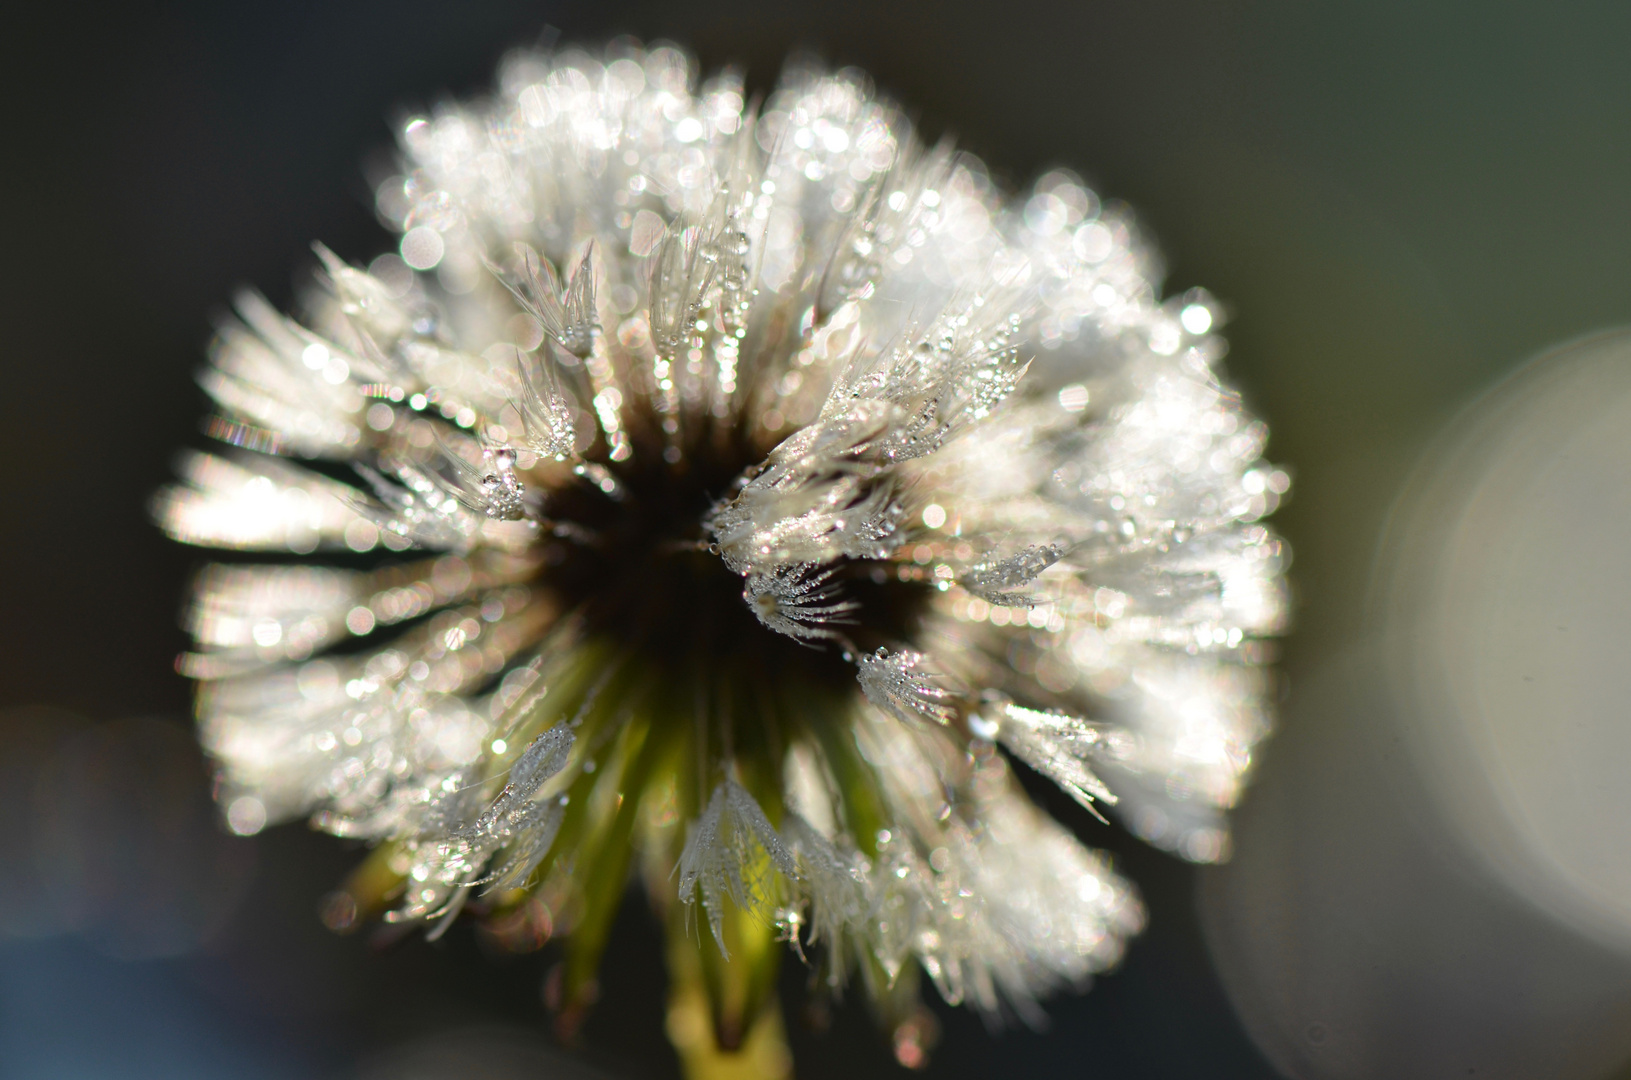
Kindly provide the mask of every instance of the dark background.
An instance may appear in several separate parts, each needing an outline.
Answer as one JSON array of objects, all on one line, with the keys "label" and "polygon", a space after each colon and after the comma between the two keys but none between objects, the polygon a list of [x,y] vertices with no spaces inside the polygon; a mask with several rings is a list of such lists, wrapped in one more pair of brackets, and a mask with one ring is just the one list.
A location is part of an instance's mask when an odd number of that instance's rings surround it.
[{"label": "dark background", "polygon": [[[1353,640],[1380,525],[1411,460],[1456,404],[1545,344],[1631,320],[1631,8],[1615,4],[1083,2],[555,3],[334,0],[251,5],[30,3],[0,25],[0,710],[0,882],[0,1060],[0,1075],[33,1078],[434,1076],[423,1061],[486,1055],[488,1075],[578,1075],[549,1056],[538,986],[551,957],[489,958],[466,929],[435,945],[411,938],[383,951],[321,930],[315,906],[357,854],[293,826],[233,841],[209,823],[206,773],[183,737],[189,689],[175,673],[178,596],[201,554],[166,542],[145,515],[178,446],[197,442],[204,397],[193,383],[213,315],[246,282],[286,304],[318,238],[350,260],[366,260],[391,242],[374,220],[362,162],[391,149],[390,121],[408,109],[483,90],[501,53],[557,27],[565,41],[593,42],[622,31],[688,45],[708,69],[734,62],[762,89],[793,47],[863,66],[933,134],[950,133],[1014,187],[1048,165],[1065,164],[1138,209],[1169,256],[1169,292],[1204,284],[1234,309],[1228,370],[1274,432],[1269,454],[1295,473],[1294,499],[1275,519],[1296,550],[1297,630],[1282,654],[1291,687]],[[1197,871],[1049,801],[1092,844],[1112,848],[1151,906],[1152,928],[1091,994],[1056,1001],[1051,1032],[987,1036],[970,1016],[948,1012],[930,1076],[1274,1077],[1236,1020],[1210,963],[1195,909]],[[643,909],[625,910],[582,1056],[610,1075],[673,1075],[663,1036],[659,941]],[[100,768],[72,801],[80,879],[99,899],[70,921],[32,884],[40,804],[23,796],[67,737]],[[793,1025],[801,1077],[887,1075],[896,1070],[856,1006],[819,1040]],[[1263,786],[1285,775],[1309,711],[1292,708],[1280,740],[1264,747]],[[157,842],[137,889],[96,869],[137,857]],[[166,912],[197,910],[167,940],[153,937]],[[139,839],[139,823],[158,822],[165,840]]]}]

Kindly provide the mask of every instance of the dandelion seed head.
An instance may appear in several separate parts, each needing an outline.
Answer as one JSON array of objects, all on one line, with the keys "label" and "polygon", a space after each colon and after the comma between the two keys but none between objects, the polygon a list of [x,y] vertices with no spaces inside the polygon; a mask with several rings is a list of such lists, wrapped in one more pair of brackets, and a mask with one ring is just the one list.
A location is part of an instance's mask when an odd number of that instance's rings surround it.
[{"label": "dandelion seed head", "polygon": [[[895,1032],[898,1052],[921,1063],[926,1029],[911,1003],[919,972],[949,1001],[1037,1022],[1040,998],[1114,964],[1145,916],[1130,883],[1022,795],[1013,760],[1154,843],[1201,861],[1227,852],[1226,818],[1268,725],[1264,668],[1284,619],[1284,545],[1261,521],[1289,491],[1288,473],[1262,461],[1267,432],[1217,373],[1224,308],[1199,289],[1162,301],[1156,257],[1133,219],[1060,170],[1010,199],[973,157],[923,142],[859,74],[794,66],[764,103],[750,106],[735,75],[700,81],[682,52],[622,44],[514,56],[489,102],[444,105],[403,125],[399,171],[376,188],[379,212],[401,241],[363,269],[319,248],[319,284],[299,318],[246,294],[217,338],[203,383],[220,413],[207,429],[227,446],[186,455],[153,512],[178,541],[310,560],[221,563],[200,575],[189,612],[201,738],[217,764],[227,824],[242,834],[297,817],[376,847],[344,891],[347,925],[380,915],[438,932],[476,906],[501,926],[545,924],[567,939],[562,1009],[582,1011],[614,908],[637,865],[680,935],[706,921],[710,948],[774,965],[767,934],[791,943],[833,989],[860,978]],[[763,1004],[715,1001],[723,1041]]]}]

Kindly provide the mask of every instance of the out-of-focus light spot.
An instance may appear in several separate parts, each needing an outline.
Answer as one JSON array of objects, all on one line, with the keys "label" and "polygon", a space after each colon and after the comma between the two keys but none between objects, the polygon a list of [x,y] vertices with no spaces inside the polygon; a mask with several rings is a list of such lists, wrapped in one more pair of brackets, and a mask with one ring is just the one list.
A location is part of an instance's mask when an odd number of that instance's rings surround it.
[{"label": "out-of-focus light spot", "polygon": [[367,607],[358,605],[348,612],[345,621],[347,629],[354,635],[360,636],[370,633],[374,628],[376,620],[373,612]]},{"label": "out-of-focus light spot", "polygon": [[400,227],[411,210],[412,206],[403,177],[399,175],[392,175],[385,180],[376,188],[375,197],[376,207],[382,217],[396,227]]},{"label": "out-of-focus light spot", "polygon": [[1072,413],[1079,413],[1086,409],[1090,400],[1090,393],[1085,385],[1078,383],[1072,383],[1061,388],[1058,392],[1058,401],[1065,410]]},{"label": "out-of-focus light spot", "polygon": [[938,529],[944,525],[947,519],[946,510],[938,504],[931,503],[922,511],[922,519],[925,525],[932,529]]},{"label": "out-of-focus light spot", "polygon": [[256,622],[251,632],[252,639],[257,646],[267,648],[276,645],[283,638],[282,625],[274,619],[264,619]]},{"label": "out-of-focus light spot", "polygon": [[406,295],[412,287],[414,278],[412,270],[397,254],[387,253],[375,258],[368,266],[369,273],[381,283],[392,298],[399,299]]},{"label": "out-of-focus light spot", "polygon": [[395,412],[390,406],[382,402],[377,402],[369,406],[365,415],[366,423],[372,430],[382,432],[388,430],[394,424]]},{"label": "out-of-focus light spot", "polygon": [[1631,470],[1631,331],[1596,335],[1539,357],[1473,405],[1429,454],[1397,513],[1384,563],[1391,659],[1414,722],[1408,727],[1431,787],[1470,848],[1512,888],[1555,915],[1631,953],[1631,791],[1624,781],[1628,745],[1625,703],[1631,696],[1631,576],[1626,572],[1625,539],[1631,528],[1625,478]]},{"label": "out-of-focus light spot", "polygon": [[508,745],[505,739],[500,738],[492,740],[491,749],[494,754],[502,755],[507,751]]},{"label": "out-of-focus light spot", "polygon": [[1166,317],[1157,321],[1149,330],[1149,346],[1151,351],[1159,355],[1172,355],[1177,352],[1181,340],[1178,327]]},{"label": "out-of-focus light spot", "polygon": [[358,906],[355,898],[349,892],[339,891],[330,894],[324,899],[319,908],[319,917],[325,928],[336,933],[344,933],[352,929],[357,923]]},{"label": "out-of-focus light spot", "polygon": [[526,313],[518,313],[507,320],[505,326],[508,339],[522,349],[529,351],[535,349],[542,343],[544,336],[543,326],[536,318]]},{"label": "out-of-focus light spot", "polygon": [[1045,236],[1059,232],[1066,225],[1067,215],[1067,205],[1056,196],[1050,193],[1039,193],[1027,201],[1023,213],[1026,224],[1032,231]]},{"label": "out-of-focus light spot", "polygon": [[313,370],[322,370],[330,358],[330,353],[326,346],[319,343],[313,343],[306,346],[302,352],[302,360],[306,367]]},{"label": "out-of-focus light spot", "polygon": [[1179,317],[1181,323],[1186,331],[1193,335],[1203,335],[1211,329],[1213,322],[1213,315],[1209,308],[1201,304],[1192,304],[1183,308]]},{"label": "out-of-focus light spot", "polygon": [[228,826],[234,834],[241,836],[249,836],[260,832],[265,826],[267,818],[265,807],[260,800],[252,796],[245,795],[234,799],[228,806],[226,816]]},{"label": "out-of-focus light spot", "polygon": [[703,124],[696,117],[687,116],[677,123],[674,130],[675,139],[682,143],[689,143],[697,141],[702,135],[704,131]]},{"label": "out-of-focus light spot", "polygon": [[929,1064],[929,1050],[937,1038],[938,1026],[932,1015],[920,1007],[919,1012],[910,1019],[898,1025],[893,1032],[892,1041],[895,1058],[902,1067],[912,1070],[920,1070]]},{"label": "out-of-focus light spot", "polygon": [[407,265],[417,270],[428,270],[437,266],[441,261],[445,252],[445,243],[440,233],[431,227],[422,225],[409,230],[404,235],[400,244],[401,257]]},{"label": "out-of-focus light spot", "polygon": [[1199,863],[1213,863],[1219,861],[1225,851],[1226,835],[1218,829],[1196,829],[1185,836],[1179,847],[1180,854],[1189,861]]},{"label": "out-of-focus light spot", "polygon": [[344,532],[344,541],[350,550],[361,553],[373,550],[380,540],[380,530],[373,522],[363,518],[357,518],[346,525]]},{"label": "out-of-focus light spot", "polygon": [[650,254],[656,247],[666,230],[666,224],[660,216],[652,211],[643,209],[636,214],[631,226],[629,248],[631,254],[640,257]]},{"label": "out-of-focus light spot", "polygon": [[1088,263],[1098,263],[1108,257],[1114,248],[1114,234],[1106,225],[1097,221],[1090,221],[1077,229],[1072,239],[1072,249],[1079,258]]}]

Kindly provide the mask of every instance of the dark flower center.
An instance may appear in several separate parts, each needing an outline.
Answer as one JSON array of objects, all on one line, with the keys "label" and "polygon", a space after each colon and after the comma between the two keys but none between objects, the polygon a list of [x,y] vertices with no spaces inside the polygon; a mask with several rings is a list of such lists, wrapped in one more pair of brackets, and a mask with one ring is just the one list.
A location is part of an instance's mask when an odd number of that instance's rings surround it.
[{"label": "dark flower center", "polygon": [[664,462],[661,443],[636,439],[632,459],[606,466],[621,486],[620,498],[611,498],[586,481],[564,485],[550,493],[543,508],[546,523],[546,563],[539,583],[565,611],[578,613],[588,633],[638,654],[639,662],[663,670],[738,672],[750,682],[766,679],[803,686],[848,690],[854,687],[855,667],[844,655],[849,644],[860,650],[911,645],[926,609],[931,589],[920,581],[902,581],[894,563],[849,560],[836,567],[832,581],[845,599],[860,605],[831,628],[843,637],[806,644],[762,625],[743,597],[744,581],[710,550],[702,522],[710,509],[764,453],[763,447],[747,446],[732,433],[723,438],[700,437],[688,443],[678,464]]}]

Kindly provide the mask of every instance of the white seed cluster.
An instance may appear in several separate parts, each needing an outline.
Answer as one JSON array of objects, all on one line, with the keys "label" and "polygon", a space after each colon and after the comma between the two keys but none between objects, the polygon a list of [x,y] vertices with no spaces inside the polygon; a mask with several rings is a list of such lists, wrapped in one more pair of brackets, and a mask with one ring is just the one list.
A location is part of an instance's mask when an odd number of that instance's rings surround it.
[{"label": "white seed cluster", "polygon": [[[192,616],[202,738],[220,766],[222,800],[255,826],[305,815],[336,834],[393,842],[407,885],[397,918],[445,917],[476,887],[519,887],[553,854],[567,790],[592,790],[624,713],[607,704],[632,677],[588,649],[573,615],[548,600],[552,549],[599,542],[592,525],[557,509],[567,491],[630,507],[636,467],[683,470],[723,445],[754,448],[736,485],[673,532],[738,576],[758,629],[847,655],[857,676],[830,743],[790,736],[771,768],[783,789],[770,815],[736,778],[729,740],[693,744],[687,769],[711,777],[677,859],[680,898],[703,901],[716,936],[726,901],[773,912],[796,942],[825,941],[835,979],[868,957],[892,977],[915,960],[950,1000],[1035,1014],[1037,996],[1112,964],[1143,915],[1130,886],[1024,797],[996,745],[1089,804],[1104,803],[1145,839],[1202,862],[1227,853],[1225,819],[1267,726],[1262,665],[1284,618],[1283,545],[1261,522],[1289,487],[1286,474],[1261,460],[1267,432],[1220,377],[1222,308],[1201,290],[1162,301],[1157,261],[1128,214],[1060,171],[1008,201],[976,158],[919,143],[906,119],[854,73],[793,68],[757,111],[730,74],[702,83],[677,49],[527,52],[506,62],[493,99],[412,119],[403,127],[401,170],[378,187],[379,214],[402,234],[398,251],[354,267],[323,251],[322,287],[299,322],[248,296],[218,339],[204,380],[227,451],[191,454],[155,514],[176,539],[205,546],[311,554],[430,551],[371,570],[233,565],[201,576]],[[840,568],[926,594],[921,632],[886,649],[850,649],[869,612],[844,594]],[[860,832],[833,754],[859,753],[884,827]],[[302,466],[300,458],[350,466],[354,485]]]}]

